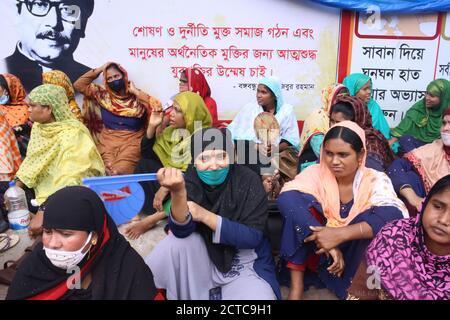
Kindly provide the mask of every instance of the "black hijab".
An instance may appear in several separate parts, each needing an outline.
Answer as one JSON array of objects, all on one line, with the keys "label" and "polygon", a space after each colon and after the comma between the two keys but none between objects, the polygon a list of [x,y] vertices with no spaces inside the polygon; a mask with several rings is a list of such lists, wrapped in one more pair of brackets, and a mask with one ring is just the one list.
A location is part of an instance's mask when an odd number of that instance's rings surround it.
[{"label": "black hijab", "polygon": [[[201,153],[206,150],[226,150],[230,159],[230,169],[225,181],[219,186],[209,186],[201,181],[192,163],[185,174],[186,187],[188,200],[192,201],[212,212],[229,220],[240,223],[263,232],[268,215],[267,199],[259,176],[245,166],[233,164],[234,156],[234,148],[231,137],[231,133],[226,129],[207,128],[198,131],[191,137],[191,148],[192,162]],[[198,223],[196,231],[203,237],[210,258],[220,272],[228,272],[231,268],[231,262],[237,251],[236,247],[220,244],[212,244],[212,230],[205,225]]]},{"label": "black hijab", "polygon": [[[87,268],[86,274],[90,273],[93,277],[90,287],[92,299],[153,299],[156,293],[153,276],[150,270],[143,260],[118,231],[116,225],[107,213],[103,203],[94,191],[85,187],[76,186],[61,189],[48,198],[44,215],[43,227],[47,229],[61,229],[78,230],[90,232],[95,231],[99,236],[97,243],[84,258],[79,265],[81,269]],[[41,242],[20,266],[8,292],[7,299],[30,299],[39,295],[55,292],[57,287],[66,282],[71,274],[67,274],[65,270],[55,267],[46,256]],[[76,299],[76,290],[67,290],[59,299]]]}]

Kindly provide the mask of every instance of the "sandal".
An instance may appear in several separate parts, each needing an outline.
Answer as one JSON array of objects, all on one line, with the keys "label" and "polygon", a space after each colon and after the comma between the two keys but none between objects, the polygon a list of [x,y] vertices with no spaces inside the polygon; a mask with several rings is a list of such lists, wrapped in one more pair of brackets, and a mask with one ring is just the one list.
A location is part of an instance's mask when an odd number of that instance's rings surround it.
[{"label": "sandal", "polygon": [[5,262],[3,266],[3,269],[0,269],[0,284],[7,285],[5,286],[10,286],[13,279],[18,269],[21,264],[31,253],[37,245],[41,242],[38,238],[31,246],[27,247],[21,257],[17,260],[10,260]]},{"label": "sandal", "polygon": [[9,235],[5,233],[1,233],[3,234],[0,234],[0,253],[2,253],[13,247],[19,242],[20,238],[18,235],[13,234]]}]

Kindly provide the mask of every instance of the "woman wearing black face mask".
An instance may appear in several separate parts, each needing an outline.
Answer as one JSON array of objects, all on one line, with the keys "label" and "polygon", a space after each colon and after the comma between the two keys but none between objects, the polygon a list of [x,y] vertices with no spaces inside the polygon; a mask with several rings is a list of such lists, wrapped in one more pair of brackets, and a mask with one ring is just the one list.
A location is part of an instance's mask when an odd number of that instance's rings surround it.
[{"label": "woman wearing black face mask", "polygon": [[[93,136],[106,167],[107,175],[132,174],[140,157],[140,143],[144,133],[150,111],[155,105],[160,105],[159,101],[146,93],[136,88],[133,83],[129,82],[126,70],[116,63],[109,62],[99,68],[94,69],[81,76],[74,84],[74,88],[85,96],[83,107],[83,119]],[[92,82],[103,72],[104,86],[98,85]]]}]

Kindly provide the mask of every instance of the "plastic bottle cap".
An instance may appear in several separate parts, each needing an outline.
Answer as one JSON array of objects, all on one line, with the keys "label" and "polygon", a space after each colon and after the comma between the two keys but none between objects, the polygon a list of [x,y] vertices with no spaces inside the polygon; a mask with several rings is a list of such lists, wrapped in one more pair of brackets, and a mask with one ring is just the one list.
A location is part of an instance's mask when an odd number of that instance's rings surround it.
[{"label": "plastic bottle cap", "polygon": [[9,187],[13,187],[16,186],[16,181],[14,180],[9,182]]}]

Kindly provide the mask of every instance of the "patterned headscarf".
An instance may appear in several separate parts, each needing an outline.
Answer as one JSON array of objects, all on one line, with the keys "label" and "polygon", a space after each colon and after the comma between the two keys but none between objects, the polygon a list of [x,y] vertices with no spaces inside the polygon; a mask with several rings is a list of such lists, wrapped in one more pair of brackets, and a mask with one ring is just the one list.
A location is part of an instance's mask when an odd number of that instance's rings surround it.
[{"label": "patterned headscarf", "polygon": [[367,252],[367,265],[376,267],[376,271],[380,278],[382,287],[394,300],[450,300],[450,255],[444,256],[437,256],[429,251],[424,241],[424,230],[422,221],[424,213],[432,196],[450,186],[450,175],[447,175],[437,182],[428,195],[423,205],[422,212],[415,218],[398,220],[390,223],[383,227],[369,246]]},{"label": "patterned headscarf", "polygon": [[53,116],[54,116],[56,121],[59,122],[66,120],[74,120],[75,116],[71,112],[68,104],[68,100],[65,91],[60,85],[46,84],[40,86],[36,88],[30,93],[29,97],[32,102],[51,107]]},{"label": "patterned headscarf", "polygon": [[0,75],[5,79],[10,98],[9,104],[4,105],[0,105],[0,111],[4,113],[7,121],[11,127],[21,125],[27,122],[29,118],[29,113],[28,106],[24,101],[26,94],[25,90],[19,78],[11,74],[7,73]]},{"label": "patterned headscarf", "polygon": [[333,84],[328,86],[323,89],[321,97],[322,107],[314,111],[305,119],[301,135],[300,144],[302,148],[300,155],[308,143],[311,137],[317,134],[324,134],[328,131],[329,127],[329,111],[331,107],[335,102],[341,90],[346,89],[345,85],[339,84]]},{"label": "patterned headscarf", "polygon": [[9,181],[13,178],[19,167],[22,161],[17,142],[16,138],[5,117],[1,111],[0,113],[0,181]]},{"label": "patterned headscarf", "polygon": [[16,176],[29,188],[35,188],[36,198],[39,204],[43,203],[47,197],[62,187],[70,185],[81,185],[83,177],[104,175],[104,165],[101,157],[97,150],[88,130],[80,121],[76,120],[69,107],[65,91],[61,86],[46,84],[33,89],[29,96],[32,102],[50,106],[55,120],[54,122],[44,124],[34,123],[26,156]]},{"label": "patterned headscarf", "polygon": [[[352,96],[341,96],[336,99],[336,103],[346,103],[351,105],[353,109],[355,116],[354,122],[355,122],[365,131],[366,137],[366,147],[368,152],[376,154],[382,159],[385,169],[394,159],[394,155],[390,147],[388,142],[385,138],[381,132],[373,128],[372,123],[372,118],[370,113],[368,109],[360,99]],[[333,111],[331,107],[330,115]]]},{"label": "patterned headscarf", "polygon": [[68,99],[69,105],[71,111],[75,116],[78,120],[82,121],[81,112],[79,107],[75,99],[75,92],[72,83],[69,78],[64,72],[57,70],[53,70],[51,71],[45,72],[42,74],[43,80],[43,84],[52,84],[60,86],[64,88],[66,95]]}]

